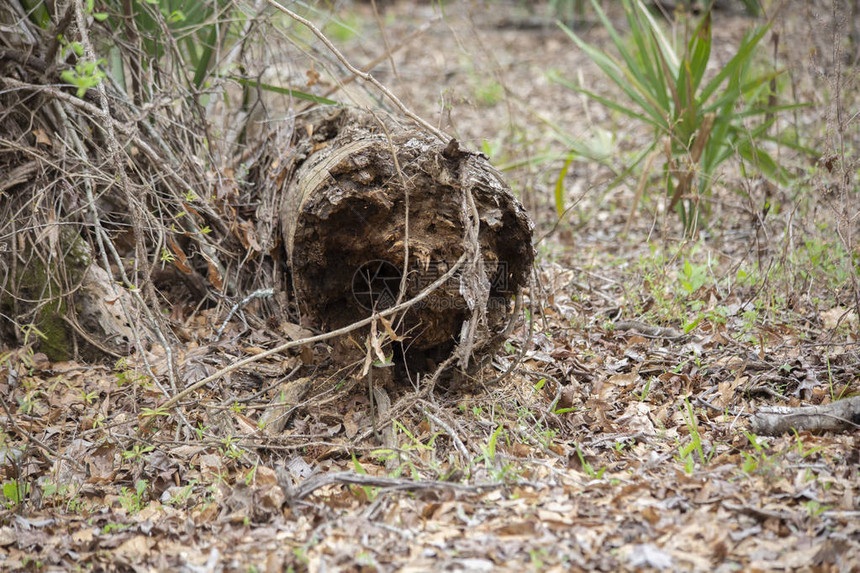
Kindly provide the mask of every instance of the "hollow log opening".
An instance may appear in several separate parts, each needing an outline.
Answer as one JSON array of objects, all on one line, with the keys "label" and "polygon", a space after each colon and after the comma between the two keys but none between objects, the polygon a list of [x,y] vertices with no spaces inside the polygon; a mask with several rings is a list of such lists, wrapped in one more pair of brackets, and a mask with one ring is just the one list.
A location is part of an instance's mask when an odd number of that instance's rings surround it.
[{"label": "hollow log opening", "polygon": [[[455,140],[446,144],[425,133],[402,127],[386,116],[342,109],[304,120],[294,132],[301,135],[294,143],[295,175],[284,190],[280,216],[285,246],[300,309],[323,329],[340,328],[415,296],[450,269],[465,252],[476,253],[481,264],[468,264],[429,297],[409,309],[394,325],[409,352],[450,351],[461,335],[464,322],[478,312],[482,317],[478,335],[483,342],[503,327],[512,298],[526,280],[533,257],[531,242],[532,224],[506,184],[483,155],[460,150]],[[469,245],[468,229],[477,225],[477,245]],[[472,284],[488,296],[474,296]]]}]

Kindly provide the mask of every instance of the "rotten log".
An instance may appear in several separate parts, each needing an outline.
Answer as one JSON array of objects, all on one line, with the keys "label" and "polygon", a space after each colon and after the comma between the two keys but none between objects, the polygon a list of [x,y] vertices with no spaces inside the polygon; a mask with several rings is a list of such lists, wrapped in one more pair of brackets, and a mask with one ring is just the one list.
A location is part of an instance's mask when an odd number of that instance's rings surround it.
[{"label": "rotten log", "polygon": [[855,396],[827,404],[795,408],[785,407],[774,407],[763,409],[752,416],[751,421],[751,427],[754,433],[762,435],[776,435],[788,433],[793,429],[798,431],[811,430],[836,430],[855,429],[860,427],[860,397]]},{"label": "rotten log", "polygon": [[513,297],[526,282],[534,256],[531,242],[533,225],[503,179],[482,154],[462,150],[456,140],[445,142],[383,114],[344,108],[320,112],[297,121],[292,149],[277,169],[284,182],[279,220],[294,291],[301,312],[316,326],[329,330],[344,327],[414,296],[446,272],[463,254],[469,255],[460,272],[426,300],[408,310],[394,325],[410,352],[434,358],[450,353],[458,343],[463,364],[472,350],[488,345],[504,327]]}]

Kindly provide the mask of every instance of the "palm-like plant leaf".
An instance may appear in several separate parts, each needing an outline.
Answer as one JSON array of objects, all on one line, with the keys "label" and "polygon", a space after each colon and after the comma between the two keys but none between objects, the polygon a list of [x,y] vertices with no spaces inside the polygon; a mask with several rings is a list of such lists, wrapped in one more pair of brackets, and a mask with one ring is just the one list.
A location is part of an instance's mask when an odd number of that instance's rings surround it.
[{"label": "palm-like plant leaf", "polygon": [[[698,217],[698,202],[679,203],[677,199],[693,191],[697,194],[707,193],[719,165],[736,154],[768,176],[782,181],[787,173],[759,143],[771,139],[767,134],[777,113],[798,107],[798,105],[763,106],[753,103],[762,101],[779,71],[750,76],[750,65],[758,45],[770,28],[773,20],[747,34],[730,60],[706,82],[705,76],[710,60],[712,45],[712,22],[710,10],[701,18],[681,53],[670,42],[641,0],[621,0],[630,29],[629,42],[622,38],[596,0],[592,0],[593,9],[610,36],[617,58],[589,44],[561,23],[562,29],[624,95],[628,101],[617,100],[591,91],[561,78],[555,80],[618,113],[644,122],[655,130],[655,141],[647,147],[652,150],[665,135],[670,142],[666,166],[666,191],[688,229]],[[753,127],[745,125],[750,118],[766,118]],[[693,180],[699,182],[695,189],[690,186]]]}]

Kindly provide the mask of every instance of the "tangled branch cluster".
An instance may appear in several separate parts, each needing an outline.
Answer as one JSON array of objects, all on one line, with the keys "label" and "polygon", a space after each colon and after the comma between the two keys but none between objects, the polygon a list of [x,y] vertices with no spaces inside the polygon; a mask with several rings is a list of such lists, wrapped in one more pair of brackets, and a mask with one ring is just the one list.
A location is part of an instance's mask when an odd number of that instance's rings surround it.
[{"label": "tangled branch cluster", "polygon": [[[115,12],[96,14],[83,0],[51,3],[57,13],[28,13],[21,1],[13,0],[0,8],[0,119],[0,226],[0,339],[14,346],[32,346],[36,341],[52,360],[120,354],[156,341],[169,351],[173,341],[166,320],[178,299],[217,305],[216,293],[234,294],[271,280],[271,272],[256,255],[265,247],[252,222],[257,202],[237,164],[253,165],[254,146],[244,146],[244,109],[231,110],[225,103],[225,90],[234,87],[213,74],[228,61],[241,62],[245,45],[217,26],[219,16],[235,8],[232,4],[186,32],[186,39],[175,33],[171,16],[146,3],[110,2]],[[200,61],[193,78],[187,72],[188,49],[179,44],[205,34],[208,40],[195,50],[219,61],[217,66]],[[229,134],[218,133],[210,117],[232,118],[240,128]],[[248,18],[241,31],[249,32],[257,22]]]}]

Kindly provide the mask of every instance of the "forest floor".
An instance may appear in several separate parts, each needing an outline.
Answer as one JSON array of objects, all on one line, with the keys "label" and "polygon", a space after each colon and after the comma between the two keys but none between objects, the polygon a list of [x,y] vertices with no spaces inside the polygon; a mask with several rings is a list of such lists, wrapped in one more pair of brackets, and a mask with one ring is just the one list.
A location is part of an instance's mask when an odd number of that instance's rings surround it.
[{"label": "forest floor", "polygon": [[[778,97],[812,105],[786,114],[773,129],[794,132],[817,156],[773,148],[793,178],[785,184],[768,184],[738,162],[729,161],[712,186],[707,219],[693,238],[684,238],[679,219],[667,211],[660,169],[656,167],[636,205],[637,174],[608,185],[653,134],[550,79],[554,73],[606,94],[612,89],[596,68],[541,10],[497,2],[388,3],[376,18],[369,3],[348,3],[323,29],[355,63],[371,62],[427,21],[433,23],[372,72],[413,110],[473,149],[486,152],[536,221],[535,281],[525,296],[524,317],[500,353],[466,388],[438,389],[390,419],[396,448],[382,447],[375,438],[366,385],[354,371],[333,372],[317,367],[326,345],[258,362],[198,392],[175,423],[143,438],[136,430],[140,417],[156,408],[163,394],[127,360],[110,367],[71,362],[51,363],[42,355],[12,350],[0,361],[0,393],[6,397],[0,570],[223,571],[623,571],[860,571],[860,445],[857,430],[755,435],[749,418],[767,406],[821,405],[860,394],[860,351],[856,276],[860,247],[860,198],[855,186],[859,132],[857,70],[847,53],[834,49],[834,25],[846,23],[826,2],[792,1],[775,20],[777,66],[786,67]],[[235,319],[219,344],[208,342],[224,317],[201,311],[185,323],[188,345],[180,359],[189,381],[282,342],[270,331],[247,332]],[[714,12],[714,60],[724,63],[755,20],[739,10]],[[287,425],[277,437],[260,430],[263,415],[304,381],[329,376],[330,389],[280,413]],[[566,216],[559,223],[554,192],[567,155],[563,135],[607,151],[610,166],[575,158],[561,182]],[[586,41],[608,49],[609,39],[590,8],[576,29]],[[773,65],[773,43],[762,44],[761,66]],[[365,106],[373,93],[353,86],[348,93]],[[296,63],[295,71],[312,79],[319,71]],[[609,16],[623,28],[623,13],[612,7]]]}]

